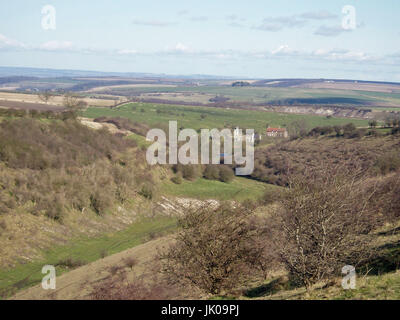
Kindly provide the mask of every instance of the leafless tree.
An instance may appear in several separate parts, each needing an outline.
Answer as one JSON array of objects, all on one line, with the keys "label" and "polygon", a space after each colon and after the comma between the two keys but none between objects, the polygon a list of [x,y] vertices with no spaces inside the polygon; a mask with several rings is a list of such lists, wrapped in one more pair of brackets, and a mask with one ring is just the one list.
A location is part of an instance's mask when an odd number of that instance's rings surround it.
[{"label": "leafless tree", "polygon": [[257,231],[251,225],[249,218],[253,211],[250,207],[225,205],[215,208],[208,206],[204,206],[198,209],[192,209],[179,220],[180,231],[176,238],[176,243],[165,253],[161,255],[163,266],[162,272],[167,275],[170,282],[174,284],[191,285],[209,294],[218,294],[236,287],[249,276],[254,277],[259,264],[253,264],[261,255],[261,251],[256,242]]},{"label": "leafless tree", "polygon": [[377,225],[374,213],[370,208],[369,203],[375,192],[375,188],[364,189],[364,181],[358,179],[361,172],[345,172],[338,167],[334,169],[326,169],[323,175],[309,175],[301,178],[291,177],[290,192],[282,201],[284,211],[280,218],[282,231],[277,244],[280,249],[280,255],[283,263],[294,278],[301,281],[307,288],[317,282],[339,274],[342,267],[349,264],[355,266],[369,258],[372,253],[369,243],[370,239],[369,232]]},{"label": "leafless tree", "polygon": [[53,99],[53,96],[51,92],[49,91],[45,91],[38,94],[39,99],[46,103],[47,104],[52,97]]},{"label": "leafless tree", "polygon": [[76,116],[78,112],[87,106],[87,103],[83,100],[76,96],[70,93],[66,93],[64,96],[63,103],[64,107],[70,112],[74,114]]}]

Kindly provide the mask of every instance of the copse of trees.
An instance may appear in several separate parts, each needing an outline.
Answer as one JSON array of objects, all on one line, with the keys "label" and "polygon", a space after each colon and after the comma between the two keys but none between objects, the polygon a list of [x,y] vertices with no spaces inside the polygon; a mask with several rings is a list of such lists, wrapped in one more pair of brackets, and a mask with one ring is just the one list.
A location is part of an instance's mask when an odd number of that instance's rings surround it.
[{"label": "copse of trees", "polygon": [[377,121],[373,119],[374,120],[370,120],[369,122],[369,126],[372,128],[376,128],[377,124],[378,125]]},{"label": "copse of trees", "polygon": [[237,81],[233,83],[232,82],[232,87],[246,87],[252,85],[248,82],[244,81]]},{"label": "copse of trees", "polygon": [[219,165],[204,165],[206,166],[198,165],[186,165],[178,164],[171,167],[175,175],[172,181],[177,184],[181,184],[183,179],[193,181],[201,177],[203,177],[208,180],[215,180],[227,183],[229,183],[234,179],[235,175],[233,170],[230,166],[221,164]]},{"label": "copse of trees", "polygon": [[392,128],[400,127],[400,115],[398,114],[390,114],[385,117],[385,127]]},{"label": "copse of trees", "polygon": [[34,110],[14,109],[0,109],[0,116],[7,117],[16,118],[20,118],[49,119],[53,119],[62,120],[75,119],[77,115],[73,112],[69,111],[49,111],[51,110],[44,111]]},{"label": "copse of trees", "polygon": [[219,181],[228,183],[232,181],[233,180],[235,176],[233,171],[229,166],[221,165],[206,165],[206,166],[203,173],[204,178],[205,178],[209,180],[219,180]]}]

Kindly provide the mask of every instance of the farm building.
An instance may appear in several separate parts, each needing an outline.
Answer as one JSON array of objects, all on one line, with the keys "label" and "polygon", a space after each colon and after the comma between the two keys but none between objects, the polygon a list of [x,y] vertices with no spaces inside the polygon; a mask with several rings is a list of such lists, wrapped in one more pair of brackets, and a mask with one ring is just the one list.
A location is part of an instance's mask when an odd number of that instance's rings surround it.
[{"label": "farm building", "polygon": [[288,138],[288,130],[287,132],[286,128],[267,128],[266,136],[267,135],[269,137],[281,137]]}]

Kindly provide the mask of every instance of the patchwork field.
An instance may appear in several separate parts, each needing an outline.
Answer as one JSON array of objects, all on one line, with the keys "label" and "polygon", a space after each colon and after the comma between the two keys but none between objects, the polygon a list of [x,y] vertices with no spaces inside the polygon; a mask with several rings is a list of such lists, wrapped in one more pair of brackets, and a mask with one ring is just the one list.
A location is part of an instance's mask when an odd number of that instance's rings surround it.
[{"label": "patchwork field", "polygon": [[347,84],[342,84],[337,87],[332,86],[310,87],[259,87],[255,86],[245,87],[219,86],[171,86],[161,85],[157,87],[141,86],[109,87],[103,90],[96,90],[96,92],[127,96],[138,96],[143,99],[148,99],[152,98],[165,99],[173,101],[188,101],[202,103],[209,103],[212,98],[219,96],[230,99],[231,102],[238,102],[258,104],[275,104],[279,101],[286,101],[294,104],[298,103],[316,105],[320,104],[346,106],[359,106],[400,107],[399,91],[384,87],[370,86],[364,88],[369,90],[359,90]]},{"label": "patchwork field", "polygon": [[144,103],[130,103],[114,109],[104,108],[89,108],[83,113],[84,117],[91,118],[95,118],[103,116],[112,117],[121,117],[130,119],[137,122],[145,123],[151,126],[155,126],[158,124],[166,124],[170,121],[178,121],[178,127],[198,129],[217,128],[229,127],[252,128],[260,132],[264,131],[268,125],[285,127],[290,125],[294,121],[304,121],[310,129],[317,126],[336,125],[340,125],[352,122],[358,127],[368,126],[368,120],[351,119],[341,118],[328,118],[323,116],[311,115],[302,115],[249,110],[229,109],[224,109],[212,107],[197,107]]}]

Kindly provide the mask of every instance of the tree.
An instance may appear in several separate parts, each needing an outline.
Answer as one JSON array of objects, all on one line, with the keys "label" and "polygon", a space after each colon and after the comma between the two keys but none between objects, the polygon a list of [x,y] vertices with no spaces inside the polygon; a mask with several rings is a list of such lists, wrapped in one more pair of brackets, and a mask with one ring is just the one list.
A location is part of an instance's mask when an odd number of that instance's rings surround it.
[{"label": "tree", "polygon": [[388,127],[393,127],[395,126],[397,122],[396,120],[396,116],[392,114],[391,114],[387,116],[386,115],[385,122],[385,126]]},{"label": "tree", "polygon": [[374,210],[370,210],[368,205],[375,191],[374,187],[366,191],[363,182],[357,180],[359,172],[351,174],[339,167],[332,170],[326,169],[323,175],[312,175],[291,178],[289,194],[281,201],[284,209],[280,224],[283,228],[277,242],[282,261],[293,278],[298,280],[308,288],[313,284],[339,274],[342,267],[346,265],[358,266],[362,262],[371,257],[370,239],[367,233],[376,226],[376,215]]},{"label": "tree", "polygon": [[63,104],[67,111],[71,113],[76,117],[78,112],[87,106],[87,103],[84,101],[75,96],[70,93],[68,93],[64,95]]},{"label": "tree", "polygon": [[293,138],[303,137],[307,135],[307,131],[308,127],[307,122],[304,120],[296,120],[290,123],[288,128],[289,134],[290,137]]},{"label": "tree", "polygon": [[257,266],[254,262],[261,256],[260,248],[255,245],[256,232],[249,221],[253,212],[252,208],[239,205],[233,206],[227,205],[216,208],[209,205],[194,209],[190,209],[184,216],[179,219],[178,224],[180,231],[176,238],[176,243],[170,247],[168,251],[160,256],[163,265],[162,270],[172,284],[191,285],[209,294],[218,294],[224,291],[228,291],[238,285],[250,275],[254,277]]},{"label": "tree", "polygon": [[370,120],[369,122],[369,126],[372,128],[376,128],[377,124],[377,121],[375,120]]},{"label": "tree", "polygon": [[351,138],[355,136],[357,129],[353,123],[349,123],[343,126],[343,135],[348,138]]},{"label": "tree", "polygon": [[38,94],[39,99],[46,103],[46,105],[53,96],[51,92],[49,91],[45,91]]}]

